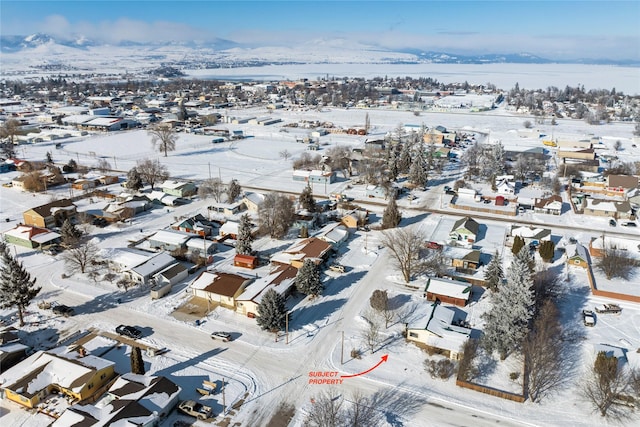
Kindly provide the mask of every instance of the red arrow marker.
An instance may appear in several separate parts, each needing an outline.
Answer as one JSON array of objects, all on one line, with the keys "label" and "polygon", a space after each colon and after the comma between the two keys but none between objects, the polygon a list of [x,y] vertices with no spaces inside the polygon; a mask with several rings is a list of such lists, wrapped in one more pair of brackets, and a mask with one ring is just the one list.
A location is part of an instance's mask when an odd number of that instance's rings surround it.
[{"label": "red arrow marker", "polygon": [[340,378],[348,378],[360,376],[368,373],[375,369],[379,366],[384,362],[388,361],[388,355],[383,355],[380,360],[376,365],[365,371],[356,374],[348,375],[341,375]]}]

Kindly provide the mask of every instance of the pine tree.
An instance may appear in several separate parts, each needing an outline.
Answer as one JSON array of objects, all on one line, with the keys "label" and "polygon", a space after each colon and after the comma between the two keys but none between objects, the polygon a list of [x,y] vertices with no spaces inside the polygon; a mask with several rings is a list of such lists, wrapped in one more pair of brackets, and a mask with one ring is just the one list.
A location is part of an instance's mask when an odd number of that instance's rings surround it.
[{"label": "pine tree", "polygon": [[515,255],[519,253],[521,249],[525,246],[525,243],[521,236],[515,236],[514,239],[512,247],[512,253]]},{"label": "pine tree", "polygon": [[299,270],[296,277],[296,288],[302,293],[313,296],[321,295],[324,289],[324,286],[321,280],[319,268],[313,260],[309,259],[305,259],[303,265]]},{"label": "pine tree", "polygon": [[24,326],[24,310],[34,297],[40,292],[41,287],[35,287],[36,279],[31,279],[30,275],[24,267],[22,263],[18,261],[10,254],[9,249],[4,242],[0,242],[0,256],[2,259],[2,265],[0,268],[0,307],[5,308],[17,307],[18,311],[20,326]]},{"label": "pine tree", "polygon": [[126,188],[136,191],[143,187],[142,180],[140,175],[136,167],[133,167],[127,174]]},{"label": "pine tree", "polygon": [[527,333],[530,321],[533,315],[534,303],[534,296],[532,288],[533,282],[528,264],[521,259],[515,257],[507,270],[507,281],[500,289],[500,291],[491,295],[492,303],[491,309],[482,316],[486,321],[483,333],[483,345],[490,352],[495,350],[499,352],[501,358],[505,359],[508,354],[518,348]]},{"label": "pine tree", "polygon": [[144,360],[143,362],[142,353],[140,347],[135,346],[131,348],[130,358],[131,372],[134,374],[144,375],[145,373]]},{"label": "pine tree", "polygon": [[228,200],[231,204],[232,203],[237,199],[242,192],[242,189],[240,185],[236,179],[232,179],[228,185],[227,188],[227,194]]},{"label": "pine tree", "polygon": [[238,227],[238,234],[236,244],[236,253],[244,255],[251,255],[252,251],[252,243],[254,239],[252,233],[252,227],[251,220],[248,214],[241,215],[240,221]]},{"label": "pine tree", "polygon": [[401,174],[408,172],[412,164],[411,159],[411,145],[407,142],[403,143],[398,157],[397,166],[398,172]]},{"label": "pine tree", "polygon": [[383,213],[382,222],[382,228],[384,229],[393,228],[397,227],[400,222],[401,218],[401,214],[397,206],[396,202],[395,197],[391,197]]},{"label": "pine tree", "polygon": [[497,250],[496,250],[490,262],[487,266],[484,277],[486,287],[493,291],[497,291],[502,282],[504,278],[504,273],[502,267],[502,259],[499,255]]},{"label": "pine tree", "polygon": [[316,208],[316,202],[313,196],[311,186],[307,185],[300,194],[299,198],[299,202],[303,209],[304,209],[311,213],[315,212]]},{"label": "pine tree", "polygon": [[269,289],[264,294],[257,308],[258,315],[256,320],[258,325],[264,330],[272,332],[276,332],[282,329],[285,325],[287,310],[285,304],[285,298],[273,289]]},{"label": "pine tree", "polygon": [[539,251],[540,257],[546,262],[550,262],[553,260],[555,249],[555,244],[550,240],[545,240],[540,244]]},{"label": "pine tree", "polygon": [[515,259],[517,259],[525,265],[527,265],[530,276],[532,277],[535,272],[535,260],[528,246],[523,246],[515,255]]},{"label": "pine tree", "polygon": [[63,243],[71,248],[77,244],[83,233],[67,218],[64,221],[60,229],[60,233]]},{"label": "pine tree", "polygon": [[408,180],[413,184],[419,187],[425,187],[428,178],[427,164],[425,160],[424,145],[421,141],[417,148],[417,153],[413,159],[410,167]]}]

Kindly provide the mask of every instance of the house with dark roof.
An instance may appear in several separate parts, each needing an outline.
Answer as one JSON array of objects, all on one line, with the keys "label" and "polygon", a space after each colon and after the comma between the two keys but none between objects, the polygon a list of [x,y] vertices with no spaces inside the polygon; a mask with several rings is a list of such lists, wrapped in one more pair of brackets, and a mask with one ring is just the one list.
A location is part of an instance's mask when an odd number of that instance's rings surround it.
[{"label": "house with dark roof", "polygon": [[61,227],[65,219],[75,220],[77,213],[76,207],[70,199],[62,199],[27,210],[23,214],[24,224],[39,227],[48,228]]},{"label": "house with dark roof", "polygon": [[271,288],[286,298],[292,293],[295,288],[295,281],[298,271],[295,267],[286,265],[280,265],[271,271],[268,275],[257,280],[248,286],[237,299],[236,304],[236,311],[241,314],[245,315],[252,318],[257,315],[257,308],[266,292]]},{"label": "house with dark roof", "polygon": [[444,303],[452,304],[456,306],[465,307],[469,300],[472,292],[472,284],[455,280],[429,277],[426,284],[424,294],[425,298],[429,301],[438,301]]},{"label": "house with dark roof", "polygon": [[134,426],[154,426],[159,424],[173,409],[178,404],[181,387],[165,377],[159,376],[149,376],[127,373],[118,378],[109,389],[105,396],[94,404],[81,405],[77,404],[71,406],[50,426],[55,427],[104,426],[111,425]]},{"label": "house with dark roof", "polygon": [[566,261],[567,265],[572,266],[576,266],[581,267],[587,269],[589,266],[590,260],[588,251],[586,247],[579,243],[574,244],[566,247],[565,252],[567,258]]},{"label": "house with dark roof", "polygon": [[546,198],[536,198],[534,202],[534,212],[539,213],[558,215],[562,214],[562,208],[563,204],[562,197],[558,195],[553,195]]},{"label": "house with dark roof", "polygon": [[455,222],[449,235],[450,239],[457,244],[462,245],[470,245],[476,242],[480,227],[478,222],[469,217],[465,217]]},{"label": "house with dark roof", "polygon": [[285,250],[275,254],[271,258],[271,262],[275,264],[290,265],[299,268],[303,265],[305,259],[312,259],[318,266],[327,260],[333,247],[331,243],[326,242],[316,237],[311,237],[298,241]]},{"label": "house with dark roof", "polygon": [[625,196],[632,190],[638,188],[638,177],[631,175],[608,175],[606,178],[606,189],[608,195],[617,196]]},{"label": "house with dark roof", "polygon": [[4,241],[10,243],[30,248],[39,248],[54,244],[59,243],[61,239],[61,235],[44,228],[35,227],[26,225],[17,225],[17,226],[3,233]]},{"label": "house with dark roof", "polygon": [[204,271],[193,281],[189,287],[192,294],[196,297],[202,298],[212,303],[217,304],[232,309],[236,309],[236,299],[242,294],[245,289],[254,279],[253,277],[248,277],[237,274],[231,273],[211,271]]}]

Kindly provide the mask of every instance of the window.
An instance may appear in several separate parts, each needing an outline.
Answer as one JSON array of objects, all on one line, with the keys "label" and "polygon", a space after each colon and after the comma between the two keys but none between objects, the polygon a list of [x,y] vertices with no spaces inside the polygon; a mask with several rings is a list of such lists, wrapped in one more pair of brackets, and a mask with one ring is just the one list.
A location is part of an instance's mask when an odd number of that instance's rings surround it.
[{"label": "window", "polygon": [[410,337],[414,338],[418,338],[418,334],[414,332],[410,332],[409,335]]},{"label": "window", "polygon": [[106,373],[102,373],[100,377],[101,380],[105,378],[106,378]]},{"label": "window", "polygon": [[88,388],[90,391],[93,387],[94,386],[93,383],[90,383],[88,386]]},{"label": "window", "polygon": [[579,263],[580,265],[580,260],[576,260],[578,259],[574,260],[574,264],[578,265]]}]

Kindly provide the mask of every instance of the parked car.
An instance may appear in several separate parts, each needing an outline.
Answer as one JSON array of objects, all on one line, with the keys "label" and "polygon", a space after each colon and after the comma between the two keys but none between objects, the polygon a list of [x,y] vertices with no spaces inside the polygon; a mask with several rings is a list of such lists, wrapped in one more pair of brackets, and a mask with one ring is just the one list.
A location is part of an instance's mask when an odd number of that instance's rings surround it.
[{"label": "parked car", "polygon": [[595,307],[595,309],[596,313],[605,314],[617,314],[621,313],[622,309],[618,304],[603,304]]},{"label": "parked car", "polygon": [[583,322],[585,326],[593,327],[594,326],[596,322],[595,315],[592,310],[583,310],[582,312]]},{"label": "parked car", "polygon": [[621,223],[622,226],[629,227],[635,227],[638,225],[634,222],[628,221],[630,222]]},{"label": "parked car", "polygon": [[329,266],[329,268],[330,270],[336,272],[343,273],[345,272],[345,268],[344,266],[340,264],[335,263]]},{"label": "parked car", "polygon": [[137,328],[133,326],[123,325],[118,325],[120,326],[116,327],[116,332],[121,335],[134,339],[139,339],[142,335],[142,331],[141,331]]},{"label": "parked car", "polygon": [[231,341],[232,338],[230,334],[229,333],[217,331],[212,333],[211,336],[212,339],[217,339],[221,340],[225,342]]},{"label": "parked car", "polygon": [[613,219],[609,219],[609,225],[613,227],[617,226],[616,225],[616,221]]},{"label": "parked car", "polygon": [[183,401],[178,405],[178,409],[182,412],[186,414],[197,418],[201,420],[205,420],[212,417],[212,411],[211,407],[203,405],[202,404],[192,400],[186,400],[188,401]]},{"label": "parked car", "polygon": [[53,313],[59,315],[61,315],[65,317],[73,316],[75,312],[73,308],[65,305],[57,305],[52,308]]},{"label": "parked car", "polygon": [[43,253],[54,256],[61,252],[61,248],[58,246],[54,245],[43,249]]}]

